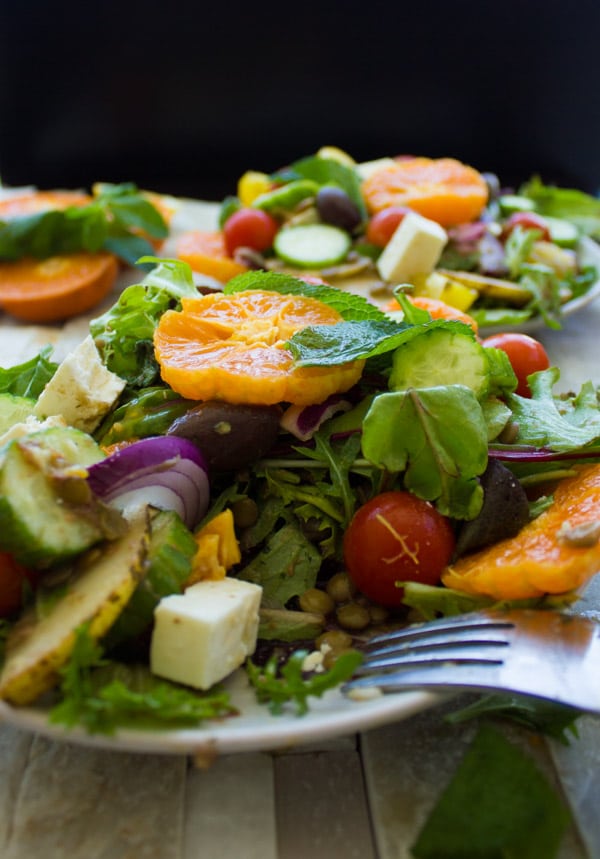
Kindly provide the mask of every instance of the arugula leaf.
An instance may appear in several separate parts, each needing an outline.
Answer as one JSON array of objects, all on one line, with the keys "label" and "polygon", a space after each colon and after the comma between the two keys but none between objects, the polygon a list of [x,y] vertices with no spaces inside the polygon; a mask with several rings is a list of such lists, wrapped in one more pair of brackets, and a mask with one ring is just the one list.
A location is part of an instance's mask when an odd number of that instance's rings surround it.
[{"label": "arugula leaf", "polygon": [[566,452],[585,447],[600,440],[600,411],[597,392],[591,381],[584,384],[577,396],[559,398],[552,395],[552,387],[560,379],[560,370],[554,367],[547,370],[532,374],[529,379],[532,398],[523,398],[515,394],[508,395],[507,402],[513,413],[513,419],[519,426],[518,443],[542,447],[548,447],[558,452]]},{"label": "arugula leaf", "polygon": [[320,300],[337,310],[345,321],[378,320],[382,321],[387,319],[385,313],[363,297],[323,284],[310,284],[299,278],[279,272],[250,271],[236,276],[226,284],[223,290],[225,294],[231,294],[250,289],[258,289],[293,295],[304,295]]},{"label": "arugula leaf", "polygon": [[89,623],[77,629],[74,648],[70,660],[61,670],[61,701],[52,708],[49,715],[50,721],[71,727],[80,723],[91,733],[112,733],[120,726],[132,726],[144,728],[195,725],[207,718],[218,718],[233,712],[227,693],[217,688],[205,693],[194,692],[182,686],[154,677],[145,666],[131,666],[104,660],[101,646],[89,636]]},{"label": "arugula leaf", "polygon": [[328,690],[334,688],[350,678],[362,661],[363,657],[359,651],[348,651],[341,654],[329,670],[305,677],[303,671],[303,663],[308,651],[299,650],[293,653],[280,670],[277,656],[272,656],[262,668],[248,659],[246,667],[249,680],[254,689],[258,702],[262,704],[268,704],[271,712],[275,715],[282,714],[286,703],[295,702],[297,715],[302,716],[309,710],[307,700],[311,696],[320,697]]},{"label": "arugula leaf", "polygon": [[33,358],[21,364],[6,369],[0,368],[0,393],[8,393],[19,396],[37,399],[47,383],[51,379],[58,368],[58,364],[49,360],[52,350],[52,346],[46,346]]},{"label": "arugula leaf", "polygon": [[508,268],[511,279],[515,280],[519,277],[526,262],[530,255],[534,245],[541,235],[541,231],[536,229],[525,229],[518,225],[510,234],[505,245],[505,261]]},{"label": "arugula leaf", "polygon": [[70,206],[63,210],[45,211],[0,222],[0,259],[15,260],[27,256],[46,258],[54,255],[79,251],[95,252],[103,248],[115,253],[128,264],[135,265],[140,256],[154,251],[150,242],[134,231],[140,231],[153,238],[164,238],[168,233],[168,228],[161,214],[133,184],[103,185],[101,193],[86,206]]},{"label": "arugula leaf", "polygon": [[414,859],[511,859],[551,859],[556,856],[564,833],[570,821],[568,809],[530,757],[490,726],[482,725],[450,783],[441,796],[411,849]]},{"label": "arugula leaf", "polygon": [[291,524],[286,524],[270,536],[264,549],[239,572],[239,578],[262,586],[263,590],[262,606],[270,608],[283,608],[292,597],[299,595],[309,588],[314,587],[321,564],[321,556],[317,549],[308,541],[299,528]]},{"label": "arugula leaf", "polygon": [[383,393],[375,398],[364,421],[362,439],[363,455],[373,464],[392,472],[404,472],[404,485],[418,497],[434,502],[444,515],[462,519],[473,519],[480,510],[483,498],[482,489],[476,478],[485,470],[487,459],[487,429],[480,404],[472,391],[461,384]]}]

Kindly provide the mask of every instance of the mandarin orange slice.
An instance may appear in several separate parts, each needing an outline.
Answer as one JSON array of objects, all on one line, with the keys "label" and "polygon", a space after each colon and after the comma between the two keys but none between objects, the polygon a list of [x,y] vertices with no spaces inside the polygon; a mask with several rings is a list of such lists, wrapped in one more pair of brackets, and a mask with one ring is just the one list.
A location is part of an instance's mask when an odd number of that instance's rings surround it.
[{"label": "mandarin orange slice", "polygon": [[477,170],[455,159],[449,158],[432,159],[424,157],[416,157],[397,160],[375,172],[362,183],[362,191],[368,210],[372,214],[393,206],[405,206],[445,227],[473,221],[480,216],[488,200],[488,188],[484,178]]},{"label": "mandarin orange slice", "polygon": [[167,311],[161,318],[155,332],[154,342],[156,358],[160,365],[163,380],[183,397],[196,400],[218,399],[233,403],[268,405],[284,402],[300,405],[320,403],[333,393],[346,391],[360,379],[364,361],[357,361],[333,366],[295,367],[292,354],[283,344],[296,332],[310,325],[332,325],[342,320],[338,312],[324,303],[308,297],[257,290],[250,290],[228,295],[216,293],[196,298],[182,298],[182,311]]},{"label": "mandarin orange slice", "polygon": [[499,600],[536,598],[546,594],[561,594],[578,589],[600,569],[600,464],[582,467],[577,474],[562,481],[555,491],[553,504],[537,518],[524,526],[516,536],[466,556],[447,568],[442,577],[444,586],[469,593],[485,595]]}]

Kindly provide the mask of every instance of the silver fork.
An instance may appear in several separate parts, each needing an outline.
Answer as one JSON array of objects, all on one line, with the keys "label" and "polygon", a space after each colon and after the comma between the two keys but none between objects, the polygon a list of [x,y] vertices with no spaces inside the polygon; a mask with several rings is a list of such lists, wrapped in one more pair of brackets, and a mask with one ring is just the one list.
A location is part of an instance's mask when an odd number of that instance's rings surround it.
[{"label": "silver fork", "polygon": [[524,610],[498,611],[486,610],[424,623],[374,637],[366,644],[364,661],[343,689],[352,696],[368,687],[376,687],[385,693],[419,688],[435,691],[503,691],[555,701],[587,712],[600,714],[600,624],[584,617],[547,610]]}]

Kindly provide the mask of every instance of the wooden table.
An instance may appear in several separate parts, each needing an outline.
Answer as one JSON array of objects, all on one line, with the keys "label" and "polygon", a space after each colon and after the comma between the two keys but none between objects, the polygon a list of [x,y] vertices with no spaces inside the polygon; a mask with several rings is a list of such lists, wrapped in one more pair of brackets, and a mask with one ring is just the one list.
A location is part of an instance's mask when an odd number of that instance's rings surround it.
[{"label": "wooden table", "polygon": [[[211,763],[186,757],[105,751],[51,741],[6,725],[0,727],[0,856],[4,859],[236,859],[354,859],[410,859],[409,848],[440,791],[449,779],[475,731],[475,723],[459,728],[444,723],[444,713],[458,704],[448,701],[401,722],[359,734],[278,753],[254,752],[222,756]],[[510,736],[529,750],[569,799],[577,822],[564,841],[560,859],[599,859],[600,847],[600,720],[585,716],[579,721],[580,738],[567,747],[509,728]],[[569,320],[562,331],[540,333],[554,361],[563,369],[562,390],[590,379],[600,384],[599,347],[600,301]],[[600,583],[591,585],[581,608],[600,617]],[[0,331],[0,365],[5,362],[9,344]],[[82,331],[75,322],[65,332],[76,342]],[[37,344],[33,334],[29,349]]]}]

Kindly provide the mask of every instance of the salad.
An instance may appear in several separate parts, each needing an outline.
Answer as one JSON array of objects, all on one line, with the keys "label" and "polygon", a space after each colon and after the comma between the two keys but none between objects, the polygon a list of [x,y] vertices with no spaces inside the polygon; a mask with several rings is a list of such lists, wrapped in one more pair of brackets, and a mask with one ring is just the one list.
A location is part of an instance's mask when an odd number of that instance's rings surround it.
[{"label": "salad", "polygon": [[537,340],[522,334],[482,340],[475,319],[438,300],[433,313],[397,289],[390,309],[309,277],[264,270],[243,271],[220,289],[199,291],[184,261],[147,257],[140,260],[152,270],[91,323],[89,337],[58,366],[46,348],[35,359],[0,372],[0,542],[3,660],[0,697],[13,705],[47,706],[52,720],[106,733],[119,725],[196,725],[208,718],[235,717],[222,680],[242,665],[258,699],[277,713],[292,706],[305,713],[309,699],[346,680],[359,664],[361,642],[381,628],[492,605],[554,607],[568,604],[600,566],[600,416],[598,392],[591,382],[569,395],[552,392],[560,375]]},{"label": "salad", "polygon": [[358,163],[347,153],[335,147],[323,147],[319,152],[268,174],[250,170],[240,177],[236,193],[221,202],[218,231],[189,230],[175,242],[176,255],[189,263],[195,271],[224,282],[243,271],[261,269],[318,275],[340,287],[361,292],[375,302],[386,302],[399,282],[416,298],[442,300],[473,316],[481,327],[502,328],[538,324],[559,328],[564,313],[586,295],[598,279],[594,266],[588,264],[584,254],[587,237],[600,237],[600,201],[578,190],[550,187],[535,177],[518,189],[504,188],[496,175],[481,172],[453,158],[389,157]]}]

